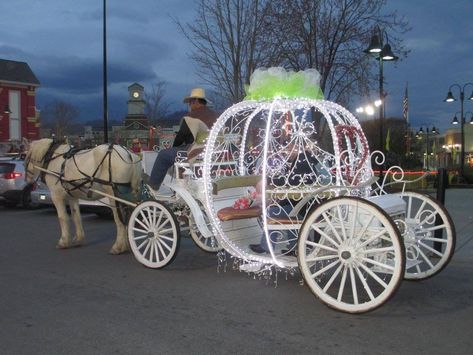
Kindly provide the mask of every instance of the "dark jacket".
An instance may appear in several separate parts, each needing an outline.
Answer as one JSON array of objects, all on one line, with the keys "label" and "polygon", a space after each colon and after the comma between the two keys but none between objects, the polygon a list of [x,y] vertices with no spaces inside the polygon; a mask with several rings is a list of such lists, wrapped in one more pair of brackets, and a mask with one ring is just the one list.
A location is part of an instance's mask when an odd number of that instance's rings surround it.
[{"label": "dark jacket", "polygon": [[[190,111],[186,116],[199,119],[206,124],[210,130],[216,121],[218,117],[217,113],[211,110],[206,106],[202,106],[197,109]],[[192,144],[194,142],[194,138],[185,120],[182,120],[179,130],[174,140],[173,146],[175,147]]]}]

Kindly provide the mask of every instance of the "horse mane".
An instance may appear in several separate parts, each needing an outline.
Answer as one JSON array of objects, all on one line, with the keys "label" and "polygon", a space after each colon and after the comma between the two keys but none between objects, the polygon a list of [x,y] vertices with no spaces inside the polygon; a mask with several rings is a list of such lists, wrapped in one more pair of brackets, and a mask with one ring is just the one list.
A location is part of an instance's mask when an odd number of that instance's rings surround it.
[{"label": "horse mane", "polygon": [[43,161],[45,156],[53,141],[53,140],[49,138],[46,138],[38,140],[31,142],[31,143],[29,147],[26,160],[35,162],[36,164],[41,162]]}]

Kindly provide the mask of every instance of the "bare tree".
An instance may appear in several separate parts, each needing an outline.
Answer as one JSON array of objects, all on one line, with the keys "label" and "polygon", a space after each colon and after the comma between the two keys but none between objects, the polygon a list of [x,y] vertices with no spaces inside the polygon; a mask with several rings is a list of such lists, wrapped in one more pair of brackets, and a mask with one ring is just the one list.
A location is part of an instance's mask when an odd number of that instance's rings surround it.
[{"label": "bare tree", "polygon": [[153,84],[152,83],[150,92],[146,91],[145,93],[146,105],[146,112],[149,119],[154,123],[159,120],[161,120],[167,115],[170,105],[164,98],[166,94],[166,85],[167,85],[165,81],[160,81]]},{"label": "bare tree", "polygon": [[78,117],[80,112],[78,108],[72,104],[61,100],[56,100],[46,105],[45,109],[41,112],[45,123],[45,126],[51,128],[54,134],[60,139],[73,133],[76,125],[76,121]]},{"label": "bare tree", "polygon": [[378,26],[390,34],[389,41],[402,56],[407,55],[400,35],[408,31],[407,22],[398,16],[396,12],[382,13],[387,0],[273,0],[271,4],[272,32],[271,36],[278,44],[279,56],[286,67],[296,70],[303,70],[307,68],[315,68],[321,73],[321,86],[326,98],[342,104],[347,105],[354,93],[363,94],[368,92],[370,86],[377,78],[376,73],[371,73],[370,69],[377,65],[375,61],[363,52],[368,45],[374,27]]},{"label": "bare tree", "polygon": [[177,20],[178,26],[191,43],[194,48],[192,56],[196,63],[199,77],[210,85],[226,99],[231,102],[239,102],[244,96],[245,86],[249,81],[250,75],[257,67],[267,65],[272,49],[264,46],[266,42],[264,38],[265,34],[264,28],[268,22],[267,12],[269,0],[199,0],[198,11],[195,20],[191,23],[183,24]]}]

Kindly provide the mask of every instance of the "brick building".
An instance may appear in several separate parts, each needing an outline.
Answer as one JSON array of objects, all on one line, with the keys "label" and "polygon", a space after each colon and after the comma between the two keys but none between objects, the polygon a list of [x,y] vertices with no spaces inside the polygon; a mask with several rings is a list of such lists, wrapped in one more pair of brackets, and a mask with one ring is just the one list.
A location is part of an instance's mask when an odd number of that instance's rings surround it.
[{"label": "brick building", "polygon": [[40,85],[40,83],[27,63],[9,60],[0,59],[0,143],[19,144],[22,138],[32,139],[36,139],[40,138],[39,131],[39,112],[36,108],[36,90]]}]

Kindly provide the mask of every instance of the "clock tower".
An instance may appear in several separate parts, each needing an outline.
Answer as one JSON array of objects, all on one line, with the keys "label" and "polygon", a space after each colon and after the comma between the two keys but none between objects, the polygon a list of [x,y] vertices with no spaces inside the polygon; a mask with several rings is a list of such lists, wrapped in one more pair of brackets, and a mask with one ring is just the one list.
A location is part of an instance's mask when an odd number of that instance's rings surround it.
[{"label": "clock tower", "polygon": [[128,92],[129,98],[127,102],[128,108],[128,113],[125,119],[124,125],[126,129],[141,130],[147,130],[149,126],[149,121],[145,114],[145,110],[146,102],[144,99],[144,87],[138,83],[134,83],[128,87]]}]

